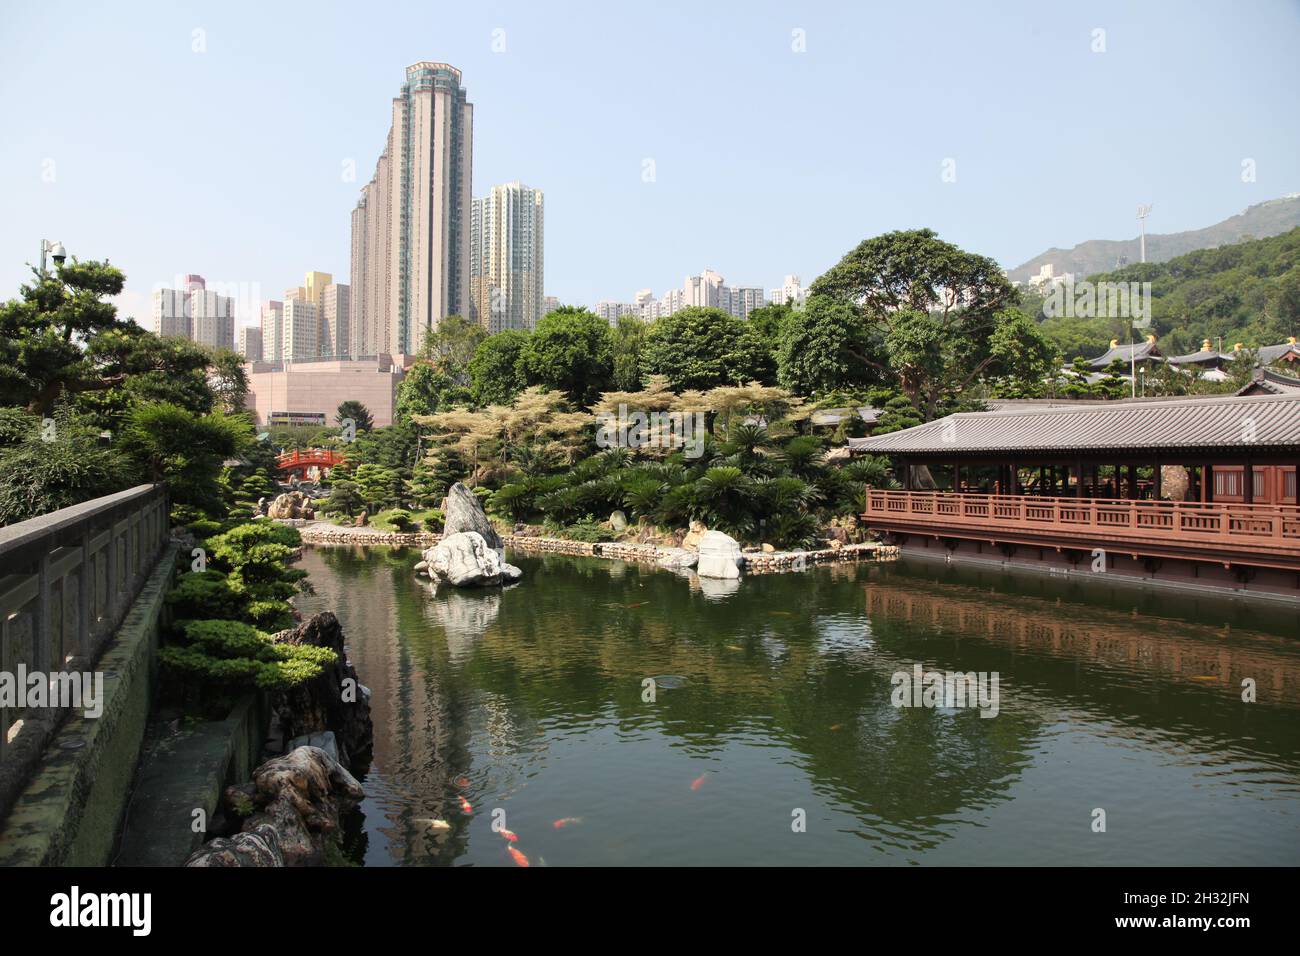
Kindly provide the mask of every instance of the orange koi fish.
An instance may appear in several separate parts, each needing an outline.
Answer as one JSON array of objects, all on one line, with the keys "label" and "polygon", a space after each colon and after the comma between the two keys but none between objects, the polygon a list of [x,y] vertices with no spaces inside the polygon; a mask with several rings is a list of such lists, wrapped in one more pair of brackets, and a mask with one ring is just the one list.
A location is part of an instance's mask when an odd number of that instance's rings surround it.
[{"label": "orange koi fish", "polygon": [[459,798],[461,811],[466,814],[471,814],[473,811],[472,805],[463,796]]},{"label": "orange koi fish", "polygon": [[498,831],[502,837],[511,843],[514,843],[518,841],[518,836],[512,830],[502,828],[502,830]]},{"label": "orange koi fish", "polygon": [[554,821],[553,825],[556,830],[561,829],[567,826],[581,823],[581,818],[571,817],[566,817]]},{"label": "orange koi fish", "polygon": [[702,774],[691,783],[690,788],[693,791],[698,791],[704,784],[707,774]]},{"label": "orange koi fish", "polygon": [[528,858],[520,851],[513,846],[509,846],[508,851],[516,865],[526,868],[530,866]]}]

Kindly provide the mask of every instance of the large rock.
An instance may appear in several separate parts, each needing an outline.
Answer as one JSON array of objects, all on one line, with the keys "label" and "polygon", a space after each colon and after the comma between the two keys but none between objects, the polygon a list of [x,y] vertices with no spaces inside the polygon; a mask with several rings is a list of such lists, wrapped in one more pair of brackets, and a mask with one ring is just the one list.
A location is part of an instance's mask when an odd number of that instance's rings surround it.
[{"label": "large rock", "polygon": [[268,823],[262,823],[247,832],[241,832],[230,838],[217,838],[203,845],[188,857],[183,865],[187,867],[213,868],[266,867],[283,867],[285,863],[276,829]]},{"label": "large rock", "polygon": [[446,535],[423,555],[429,575],[437,581],[457,587],[475,587],[494,586],[519,580],[523,576],[520,569],[505,562],[500,553],[491,547],[482,535],[473,530]]},{"label": "large rock", "polygon": [[480,535],[486,543],[488,547],[499,552],[503,550],[503,542],[489,521],[480,502],[471,490],[458,481],[450,487],[444,506],[445,520],[443,534],[447,536],[465,532],[474,532]]},{"label": "large rock", "polygon": [[323,611],[292,629],[278,633],[273,639],[278,643],[327,647],[335,652],[338,662],[312,681],[272,694],[271,703],[277,714],[286,739],[332,732],[336,741],[338,760],[357,774],[364,774],[368,768],[373,750],[373,724],[370,712],[369,692],[360,682],[359,675],[347,656],[343,629],[333,613]]},{"label": "large rock", "polygon": [[310,519],[314,517],[314,507],[310,497],[299,491],[292,491],[278,495],[268,507],[266,513],[269,518],[276,519]]},{"label": "large rock", "polygon": [[699,543],[702,538],[708,531],[704,523],[693,519],[690,523],[688,532],[682,541],[680,546],[686,550],[698,552],[699,548]]},{"label": "large rock", "polygon": [[627,529],[628,525],[628,520],[626,514],[621,510],[615,510],[610,514],[609,522],[611,529],[615,532],[621,532]]},{"label": "large rock", "polygon": [[707,531],[700,537],[698,545],[698,560],[696,571],[700,577],[727,579],[735,579],[740,577],[740,567],[744,561],[740,546],[735,539],[719,531]]},{"label": "large rock", "polygon": [[254,771],[252,785],[227,789],[226,802],[253,811],[235,837],[212,840],[189,857],[184,865],[202,867],[278,866],[306,866],[324,863],[326,842],[336,837],[343,812],[357,804],[365,795],[359,783],[341,764],[319,747],[304,746],[266,762]]}]

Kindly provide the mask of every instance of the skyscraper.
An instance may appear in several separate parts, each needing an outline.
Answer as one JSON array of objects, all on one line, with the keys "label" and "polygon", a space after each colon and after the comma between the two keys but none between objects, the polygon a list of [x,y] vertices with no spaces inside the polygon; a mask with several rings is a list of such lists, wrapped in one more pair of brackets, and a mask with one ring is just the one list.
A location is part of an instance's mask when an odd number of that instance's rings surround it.
[{"label": "skyscraper", "polygon": [[202,276],[190,274],[183,277],[181,289],[158,289],[153,292],[152,315],[154,330],[161,336],[181,337],[212,348],[235,349],[235,311],[234,298],[209,291]]},{"label": "skyscraper", "polygon": [[261,306],[261,335],[263,360],[270,362],[281,362],[284,356],[284,302],[275,300],[270,300]]},{"label": "skyscraper", "polygon": [[255,326],[244,326],[240,328],[238,350],[247,362],[261,362],[263,358],[262,333],[260,328]]},{"label": "skyscraper", "polygon": [[542,192],[516,182],[492,187],[488,196],[474,199],[472,204],[470,271],[471,307],[470,317],[490,333],[508,329],[532,329],[544,313],[544,204]]},{"label": "skyscraper", "polygon": [[322,357],[334,357],[345,358],[351,356],[350,323],[350,285],[331,282],[322,289],[318,306],[320,325],[320,353]]},{"label": "skyscraper", "polygon": [[285,302],[283,317],[284,338],[281,359],[285,361],[304,360],[312,360],[320,357],[319,333],[319,317],[317,307],[304,297],[291,297]]},{"label": "skyscraper", "polygon": [[358,354],[410,354],[418,351],[425,333],[450,314],[470,315],[469,284],[472,139],[472,110],[458,70],[446,64],[421,61],[409,67],[399,94],[391,102],[392,122],[384,149],[352,215],[351,271],[352,295],[351,351]]}]

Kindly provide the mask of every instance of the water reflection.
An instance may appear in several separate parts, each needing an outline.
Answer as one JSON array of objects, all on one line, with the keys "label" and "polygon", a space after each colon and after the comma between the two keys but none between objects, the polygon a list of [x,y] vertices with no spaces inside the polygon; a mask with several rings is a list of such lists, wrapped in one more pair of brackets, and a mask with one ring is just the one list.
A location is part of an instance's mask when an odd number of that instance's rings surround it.
[{"label": "water reflection", "polygon": [[[653,568],[565,556],[511,559],[526,571],[523,584],[501,592],[432,591],[410,571],[415,552],[310,549],[304,561],[318,592],[302,606],[337,610],[363,678],[372,690],[377,742],[364,823],[366,863],[513,865],[490,826],[491,810],[503,809],[523,851],[552,865],[647,863],[1175,863],[1296,862],[1300,857],[1296,712],[1300,699],[1300,663],[1293,611],[1096,589],[1040,578],[987,577],[938,565],[842,565],[748,579],[723,591]],[[1002,703],[993,720],[969,710],[894,708],[890,676],[917,663],[943,670],[1000,672]],[[1113,833],[1092,834],[1090,811],[1105,806]],[[1241,703],[1242,680],[1258,686],[1258,704]],[[793,810],[807,811],[807,833],[791,832]],[[431,831],[428,819],[448,819],[451,832]],[[649,676],[660,690],[652,703],[643,698]]]}]

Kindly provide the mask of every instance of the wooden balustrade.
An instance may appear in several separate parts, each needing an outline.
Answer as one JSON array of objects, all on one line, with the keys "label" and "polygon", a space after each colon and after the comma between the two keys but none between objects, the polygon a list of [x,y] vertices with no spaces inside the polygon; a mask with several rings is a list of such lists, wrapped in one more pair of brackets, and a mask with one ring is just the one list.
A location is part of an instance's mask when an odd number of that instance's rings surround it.
[{"label": "wooden balustrade", "polygon": [[917,530],[941,534],[943,529],[1013,533],[1042,538],[1056,544],[1083,543],[1099,540],[1145,543],[1203,551],[1210,557],[1223,552],[1256,552],[1300,560],[1300,506],[1062,497],[1044,497],[869,489],[863,519],[901,530],[913,524]]}]

